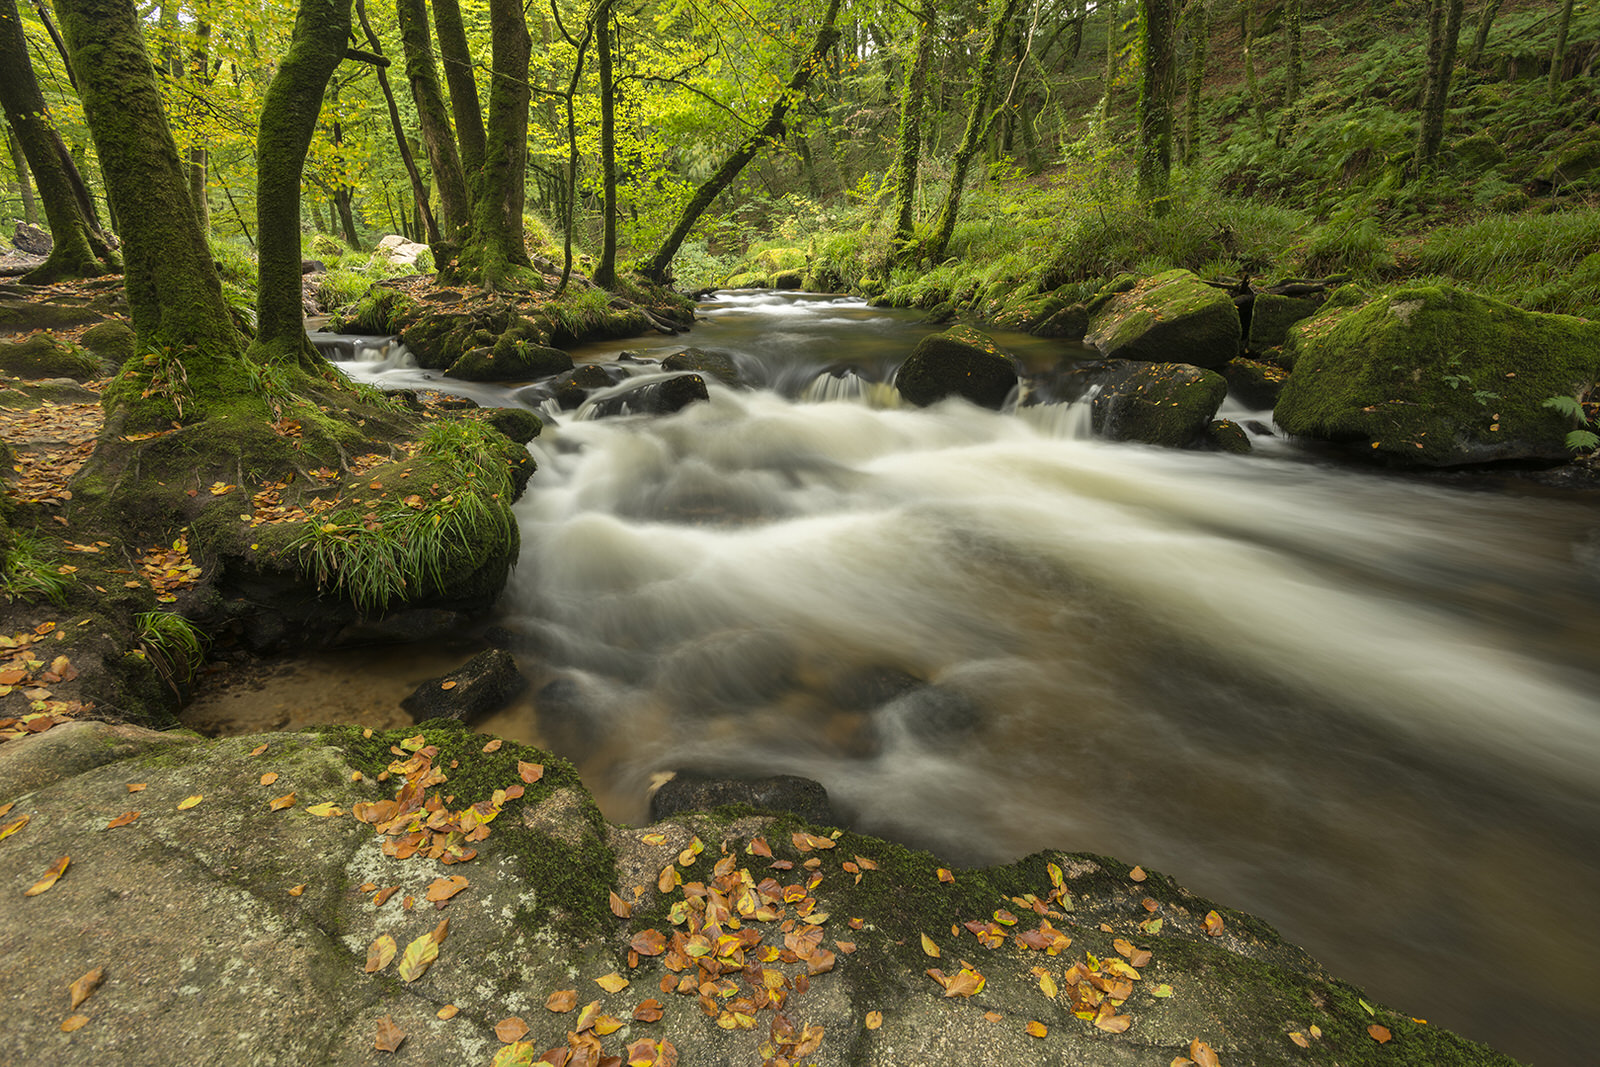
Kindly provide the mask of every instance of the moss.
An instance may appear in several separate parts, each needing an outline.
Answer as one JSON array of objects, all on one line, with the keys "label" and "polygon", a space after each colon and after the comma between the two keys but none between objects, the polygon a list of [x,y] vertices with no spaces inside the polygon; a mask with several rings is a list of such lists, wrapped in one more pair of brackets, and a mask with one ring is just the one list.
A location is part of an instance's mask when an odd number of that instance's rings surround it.
[{"label": "moss", "polygon": [[93,355],[118,367],[124,364],[134,355],[136,340],[132,328],[120,320],[111,320],[92,327],[83,333],[80,339],[83,346]]},{"label": "moss", "polygon": [[99,360],[75,345],[60,341],[48,334],[40,333],[16,343],[0,343],[0,370],[28,379],[67,378],[84,381],[101,376],[102,370]]},{"label": "moss", "polygon": [[723,288],[734,289],[769,288],[769,275],[764,272],[740,272],[727,277],[723,283]]},{"label": "moss", "polygon": [[905,399],[919,406],[926,406],[951,395],[959,395],[978,405],[998,410],[1016,386],[1018,378],[1016,363],[985,334],[966,326],[957,326],[942,333],[923,337],[895,374],[894,385]]},{"label": "moss", "polygon": [[420,306],[408,296],[398,290],[375,284],[359,297],[352,306],[334,316],[329,326],[337,332],[380,335],[397,333],[421,312]]},{"label": "moss", "polygon": [[1208,445],[1215,450],[1235,454],[1249,454],[1252,450],[1251,442],[1242,428],[1231,420],[1211,420],[1206,427],[1205,436]]},{"label": "moss", "polygon": [[1179,269],[1148,277],[1102,304],[1092,315],[1090,329],[1084,339],[1110,358],[1182,362],[1204,367],[1220,366],[1238,354],[1241,340],[1241,321],[1228,293],[1206,284],[1189,271]]},{"label": "moss", "polygon": [[1313,315],[1321,303],[1319,299],[1283,296],[1270,293],[1256,295],[1252,303],[1249,332],[1246,347],[1251,352],[1261,352],[1284,344],[1290,326]]},{"label": "moss", "polygon": [[494,408],[486,411],[481,417],[511,441],[518,444],[526,444],[538,436],[544,427],[538,416],[531,412],[520,408]]},{"label": "moss", "polygon": [[1186,364],[1125,361],[1114,365],[1101,379],[1102,389],[1092,403],[1092,419],[1095,432],[1111,440],[1134,441],[1174,448],[1190,447],[1202,438],[1227,392],[1227,382],[1221,375]]},{"label": "moss", "polygon": [[1274,411],[1278,423],[1289,433],[1360,446],[1361,452],[1409,464],[1444,465],[1522,458],[1565,459],[1568,419],[1541,405],[1551,396],[1578,396],[1590,389],[1600,371],[1600,325],[1568,316],[1536,314],[1447,286],[1403,288],[1352,310],[1343,300],[1294,328],[1285,349],[1294,369]]}]

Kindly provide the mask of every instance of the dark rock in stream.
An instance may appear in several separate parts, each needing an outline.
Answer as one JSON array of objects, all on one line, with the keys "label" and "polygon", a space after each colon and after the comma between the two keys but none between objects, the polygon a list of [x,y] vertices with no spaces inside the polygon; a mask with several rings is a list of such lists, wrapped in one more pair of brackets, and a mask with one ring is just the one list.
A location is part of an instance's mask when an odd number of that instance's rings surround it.
[{"label": "dark rock in stream", "polygon": [[612,386],[622,380],[621,373],[612,373],[604,365],[591,363],[580,366],[548,383],[549,393],[563,411],[574,410],[581,406],[591,392]]},{"label": "dark rock in stream", "polygon": [[779,775],[757,778],[740,778],[716,776],[681,769],[658,788],[651,797],[650,816],[653,822],[686,812],[706,811],[729,805],[741,805],[765,811],[793,813],[808,822],[834,826],[837,820],[825,788],[814,780],[792,775]]},{"label": "dark rock in stream", "polygon": [[454,719],[470,725],[501,709],[528,685],[511,654],[501,649],[489,649],[479,654],[460,668],[445,675],[424,682],[400,704],[418,722],[441,718]]},{"label": "dark rock in stream", "polygon": [[440,608],[419,608],[392,612],[375,618],[359,618],[343,628],[331,639],[335,647],[404,644],[445,639],[457,633],[470,622],[470,616],[464,612]]},{"label": "dark rock in stream", "polygon": [[709,396],[704,380],[699,374],[683,374],[672,378],[640,386],[596,403],[593,413],[596,418],[628,414],[662,415],[676,412],[696,401],[708,400]]},{"label": "dark rock in stream", "polygon": [[924,407],[950,396],[960,396],[981,407],[999,410],[1017,386],[1019,375],[1015,361],[1000,350],[993,340],[983,333],[966,326],[956,326],[942,333],[924,337],[897,370],[894,383],[901,396],[912,404]]},{"label": "dark rock in stream", "polygon": [[662,362],[663,369],[674,371],[690,371],[712,376],[731,386],[748,385],[730,353],[691,347],[668,356]]}]

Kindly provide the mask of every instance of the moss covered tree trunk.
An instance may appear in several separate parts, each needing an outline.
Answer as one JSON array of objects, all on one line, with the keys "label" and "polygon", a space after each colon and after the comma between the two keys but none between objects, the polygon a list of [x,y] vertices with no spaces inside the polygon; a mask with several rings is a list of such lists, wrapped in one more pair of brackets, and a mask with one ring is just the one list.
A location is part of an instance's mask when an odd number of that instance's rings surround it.
[{"label": "moss covered tree trunk", "polygon": [[1488,0],[1480,11],[1474,39],[1468,59],[1468,65],[1474,67],[1480,62],[1486,47],[1492,25],[1504,0]]},{"label": "moss covered tree trunk", "polygon": [[1112,96],[1115,82],[1121,45],[1121,23],[1120,8],[1121,0],[1103,0],[1102,4],[1107,14],[1105,53],[1104,90],[1101,102],[1101,123],[1109,122]]},{"label": "moss covered tree trunk", "polygon": [[1190,44],[1190,52],[1187,79],[1186,120],[1184,150],[1184,163],[1192,165],[1196,157],[1198,146],[1202,92],[1205,80],[1209,33],[1209,0],[1191,0],[1185,14]]},{"label": "moss covered tree trunk", "polygon": [[[494,290],[513,284],[518,268],[530,267],[523,237],[524,182],[530,91],[527,81],[531,54],[531,41],[519,0],[489,0],[492,53],[488,118],[482,165],[468,177],[471,209],[468,231],[455,264],[442,272],[448,279],[469,280]],[[468,155],[463,139],[463,158]]]},{"label": "moss covered tree trunk", "polygon": [[1558,19],[1556,41],[1551,55],[1548,83],[1549,92],[1555,97],[1563,75],[1571,17],[1574,5],[1573,0],[1564,0]]},{"label": "moss covered tree trunk", "polygon": [[[51,122],[46,105],[33,72],[15,0],[0,0],[0,101],[16,141],[33,175],[52,235],[53,245],[47,261],[23,277],[24,282],[43,285],[68,278],[91,277],[113,272],[120,267],[95,219],[84,188],[70,155]],[[26,182],[26,171],[19,165],[19,180]]]},{"label": "moss covered tree trunk", "polygon": [[595,15],[595,36],[598,66],[600,117],[600,157],[603,197],[602,245],[600,257],[592,276],[595,284],[608,288],[615,285],[617,194],[614,117],[614,82],[611,25],[612,15],[611,0],[601,0]]},{"label": "moss covered tree trunk", "polygon": [[1422,104],[1413,164],[1414,173],[1421,175],[1431,170],[1436,161],[1443,137],[1444,117],[1451,83],[1464,0],[1433,0],[1430,9],[1428,27],[1429,36]]},{"label": "moss covered tree trunk", "polygon": [[1277,148],[1284,147],[1296,124],[1303,71],[1301,20],[1301,0],[1290,0],[1284,13],[1289,47],[1286,75],[1286,84],[1276,139]]},{"label": "moss covered tree trunk", "polygon": [[1167,212],[1171,156],[1172,124],[1172,103],[1175,93],[1175,54],[1177,13],[1175,0],[1140,0],[1140,30],[1142,42],[1141,81],[1139,101],[1139,146],[1136,177],[1141,198],[1158,215]]},{"label": "moss covered tree trunk", "polygon": [[999,0],[968,98],[968,114],[963,138],[952,161],[950,183],[935,229],[926,250],[926,258],[935,265],[943,256],[953,231],[960,206],[967,169],[986,135],[994,114],[989,105],[997,75],[999,54],[1009,25],[1021,0]]},{"label": "moss covered tree trunk", "polygon": [[345,53],[351,30],[351,0],[300,0],[291,41],[264,96],[258,138],[258,335],[251,355],[260,361],[293,359],[315,364],[319,359],[305,335],[301,281],[301,180],[305,157],[312,139],[328,82]]},{"label": "moss covered tree trunk", "polygon": [[30,225],[37,225],[39,220],[38,208],[30,173],[19,143],[8,124],[5,132],[8,150],[13,168],[17,193],[23,208],[23,221]]},{"label": "moss covered tree trunk", "polygon": [[133,328],[142,343],[182,360],[189,390],[198,397],[223,391],[224,368],[235,365],[242,346],[222,291],[212,256],[189,200],[187,178],[165,117],[152,63],[145,47],[141,22],[130,0],[57,0],[57,8],[108,192],[121,224],[126,287]]},{"label": "moss covered tree trunk", "polygon": [[904,259],[909,253],[913,232],[914,206],[922,136],[921,121],[925,88],[932,56],[933,26],[936,13],[931,4],[926,4],[919,13],[914,57],[907,76],[901,105],[895,178],[896,200],[896,222],[894,241],[897,256]]},{"label": "moss covered tree trunk", "polygon": [[[439,86],[425,0],[397,0],[396,9],[407,76],[431,170],[439,189],[442,236],[448,243],[458,240],[469,216],[466,179],[451,126],[449,110]],[[435,254],[435,262],[446,262],[450,256]]]},{"label": "moss covered tree trunk", "polygon": [[674,228],[661,245],[643,272],[657,283],[665,283],[672,259],[702,214],[764,146],[782,139],[784,132],[784,119],[791,106],[803,97],[814,71],[823,65],[838,36],[836,22],[841,0],[830,0],[812,47],[796,68],[784,90],[778,95],[766,120],[755,132],[745,139],[730,157],[699,187],[683,210]]},{"label": "moss covered tree trunk", "polygon": [[463,170],[469,177],[481,168],[486,153],[486,133],[473,70],[473,64],[457,0],[433,0],[434,22],[446,84],[448,86]]},{"label": "moss covered tree trunk", "polygon": [[407,135],[394,93],[387,76],[388,61],[383,54],[381,43],[368,18],[364,0],[355,0],[355,11],[371,54],[360,57],[372,65],[385,102],[398,153],[406,170],[413,195],[412,205],[408,210],[402,201],[402,228],[411,240],[425,240],[434,246],[440,243],[441,236],[429,204],[427,187],[416,163],[412,148],[412,141]]},{"label": "moss covered tree trunk", "polygon": [[1255,0],[1240,0],[1240,30],[1242,55],[1247,91],[1250,98],[1259,136],[1264,139],[1267,135],[1266,112],[1257,77],[1254,59],[1254,12]]}]

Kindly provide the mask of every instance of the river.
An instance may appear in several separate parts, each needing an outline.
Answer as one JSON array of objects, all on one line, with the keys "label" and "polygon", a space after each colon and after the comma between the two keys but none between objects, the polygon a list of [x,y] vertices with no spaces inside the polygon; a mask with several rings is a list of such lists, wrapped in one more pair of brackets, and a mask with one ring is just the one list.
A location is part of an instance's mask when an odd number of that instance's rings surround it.
[{"label": "river", "polygon": [[[525,547],[497,620],[516,635],[519,659],[538,692],[483,728],[548,745],[575,761],[612,819],[643,821],[651,776],[673,768],[804,775],[821,781],[852,826],[974,864],[1008,860],[1046,846],[1106,853],[1171,874],[1197,892],[1264,917],[1336,972],[1390,1004],[1542,1066],[1592,1061],[1600,1034],[1600,661],[1600,506],[1593,500],[1507,486],[1469,487],[1334,465],[1265,435],[1248,457],[1107,444],[1084,436],[1081,410],[1051,405],[998,414],[958,403],[900,410],[879,382],[930,326],[844,298],[737,292],[705,304],[693,335],[579,350],[579,362],[612,360],[623,346],[659,355],[687,344],[730,351],[770,389],[712,388],[711,399],[664,418],[560,419],[532,445],[540,470],[517,508]],[[345,365],[354,374],[390,387],[446,384],[389,360]],[[1057,342],[1004,336],[1034,369],[1080,354]],[[519,403],[515,388],[452,386],[486,403]]]}]

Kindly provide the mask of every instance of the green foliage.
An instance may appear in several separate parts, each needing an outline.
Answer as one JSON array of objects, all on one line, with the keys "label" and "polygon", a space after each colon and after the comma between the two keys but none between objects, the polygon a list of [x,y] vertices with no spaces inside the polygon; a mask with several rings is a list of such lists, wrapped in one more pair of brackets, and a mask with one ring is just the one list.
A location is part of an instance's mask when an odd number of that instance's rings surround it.
[{"label": "green foliage", "polygon": [[1576,421],[1580,427],[1568,432],[1565,439],[1566,446],[1574,452],[1583,452],[1592,451],[1600,446],[1600,436],[1588,427],[1594,426],[1600,429],[1600,424],[1590,420],[1581,402],[1572,396],[1562,395],[1548,398],[1542,402],[1542,406],[1551,409]]},{"label": "green foliage", "polygon": [[47,557],[46,541],[23,531],[13,531],[0,557],[0,586],[9,602],[46,600],[60,607],[64,605],[70,578],[60,572],[56,563]]},{"label": "green foliage", "polygon": [[1436,229],[1422,239],[1414,255],[1420,271],[1442,275],[1533,310],[1592,316],[1600,312],[1600,208],[1585,207],[1551,214],[1493,215],[1469,225]]},{"label": "green foliage", "polygon": [[191,682],[204,659],[205,646],[210,642],[191,622],[177,613],[165,611],[152,611],[135,614],[135,636],[146,659],[153,664],[166,682],[176,691]]}]

